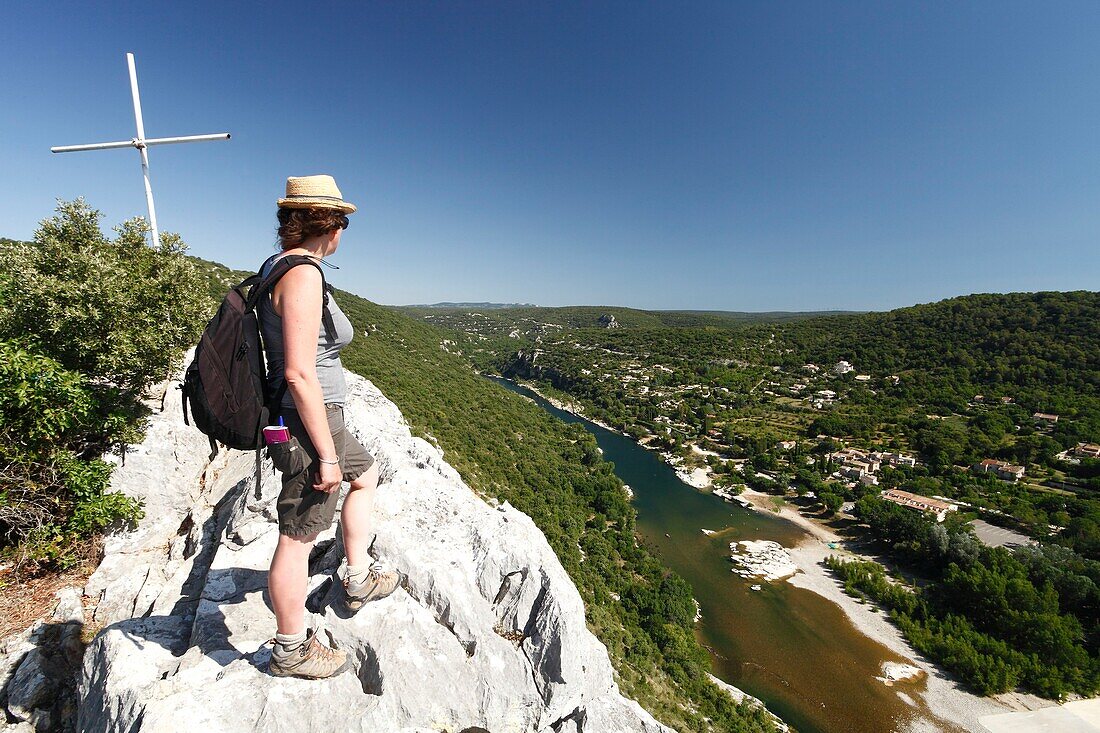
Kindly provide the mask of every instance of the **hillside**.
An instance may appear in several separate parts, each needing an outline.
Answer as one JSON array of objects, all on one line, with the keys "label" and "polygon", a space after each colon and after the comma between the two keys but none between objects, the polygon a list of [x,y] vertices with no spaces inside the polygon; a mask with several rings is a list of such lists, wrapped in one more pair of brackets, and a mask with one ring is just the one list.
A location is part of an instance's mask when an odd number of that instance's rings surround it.
[{"label": "hillside", "polygon": [[[1040,536],[1052,525],[1077,519],[1059,539],[1100,558],[1100,509],[1091,501],[1100,489],[1100,473],[1090,459],[1064,461],[1057,456],[1100,438],[1100,293],[1083,292],[967,296],[883,313],[830,316],[725,329],[691,327],[565,328],[525,335],[523,319],[496,322],[497,330],[489,337],[475,324],[450,338],[478,368],[535,382],[579,402],[590,416],[681,456],[689,465],[702,463],[686,446],[696,441],[730,458],[767,456],[780,441],[811,440],[824,434],[853,444],[917,451],[939,471],[992,458],[1025,466],[1028,480],[1017,485],[996,482],[979,490],[961,474],[935,489],[1008,514],[1009,520]],[[1044,485],[1077,487],[1075,494],[1053,496]],[[1031,416],[1037,413],[1059,416],[1040,425]],[[723,462],[710,461],[722,478]]]},{"label": "hillside", "polygon": [[[446,458],[473,489],[507,502],[534,519],[581,593],[590,627],[608,648],[623,694],[638,700],[661,721],[679,730],[705,730],[704,715],[716,730],[747,731],[771,729],[765,715],[748,704],[739,706],[707,679],[709,659],[692,634],[694,606],[687,583],[663,569],[658,560],[634,542],[634,512],[610,466],[600,458],[594,439],[580,427],[563,425],[526,400],[503,389],[475,373],[461,356],[448,352],[444,331],[341,290],[336,296],[358,335],[342,356],[346,368],[368,378],[399,407],[415,433],[444,449]],[[240,275],[212,263],[202,263],[213,292]]]},{"label": "hillside", "polygon": [[[652,391],[635,391],[638,382],[669,386],[698,384],[701,392],[678,395],[689,413],[714,412],[714,422],[722,422],[721,408],[706,408],[712,388],[740,395],[734,402],[744,405],[778,402],[752,390],[753,385],[780,388],[778,393],[804,399],[813,383],[828,379],[850,392],[856,375],[867,374],[864,386],[873,392],[852,391],[854,401],[872,411],[885,402],[912,412],[918,408],[947,415],[965,409],[977,394],[988,400],[1007,398],[1029,410],[1066,416],[1051,432],[1063,444],[1091,439],[1100,427],[1100,293],[1082,292],[969,296],[882,313],[829,316],[716,330],[694,326],[657,326],[651,313],[620,329],[571,328],[543,329],[532,337],[524,328],[529,317],[512,311],[512,322],[497,321],[492,334],[467,324],[460,344],[478,366],[539,379],[584,400],[602,413],[598,416],[628,431],[648,427]],[[851,364],[850,376],[828,374],[842,360]],[[601,309],[573,309],[578,323]],[[846,411],[841,399],[828,406]],[[685,425],[693,425],[690,416],[679,416]],[[508,312],[493,314],[499,320]]]},{"label": "hillside", "polygon": [[606,328],[611,317],[615,319],[610,328],[634,329],[671,327],[738,328],[751,324],[795,321],[829,314],[814,312],[736,312],[732,311],[646,310],[615,306],[516,307],[499,305],[480,309],[474,304],[457,304],[450,306],[441,304],[430,306],[402,306],[397,308],[403,313],[445,328],[489,336],[506,336],[514,332],[516,336],[532,337],[565,329]]},{"label": "hillside", "polygon": [[972,387],[999,396],[1032,398],[1043,411],[1079,410],[1075,403],[1080,397],[1091,401],[1100,394],[1100,292],[1081,291],[971,295],[882,313],[812,319],[776,328],[777,351],[788,349],[784,356],[771,359],[777,365],[796,366],[807,361],[830,365],[846,359],[862,371],[884,374],[906,374],[923,383],[940,382],[937,386],[967,400],[973,396]]}]

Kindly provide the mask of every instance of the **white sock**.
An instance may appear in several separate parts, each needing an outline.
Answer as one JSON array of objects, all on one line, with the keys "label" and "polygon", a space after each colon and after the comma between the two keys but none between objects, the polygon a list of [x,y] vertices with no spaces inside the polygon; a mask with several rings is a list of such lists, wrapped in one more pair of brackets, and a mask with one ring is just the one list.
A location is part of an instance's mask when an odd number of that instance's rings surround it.
[{"label": "white sock", "polygon": [[276,641],[277,651],[281,646],[281,651],[289,652],[293,651],[302,645],[305,641],[308,633],[304,630],[296,634],[286,634],[276,633]]},{"label": "white sock", "polygon": [[373,570],[379,571],[382,567],[380,563],[374,561],[368,566],[363,566],[347,565],[347,577],[356,582],[363,582],[370,571]]}]

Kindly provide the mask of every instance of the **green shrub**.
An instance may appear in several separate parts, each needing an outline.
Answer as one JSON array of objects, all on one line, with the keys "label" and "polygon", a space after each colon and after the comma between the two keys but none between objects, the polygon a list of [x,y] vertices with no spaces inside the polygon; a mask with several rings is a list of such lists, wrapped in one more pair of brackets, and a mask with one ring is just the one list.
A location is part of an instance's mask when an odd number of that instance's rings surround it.
[{"label": "green shrub", "polygon": [[79,200],[59,203],[56,215],[42,222],[31,243],[0,240],[0,549],[16,553],[21,569],[30,566],[62,569],[81,557],[81,541],[115,525],[134,522],[143,515],[140,501],[109,490],[112,465],[100,458],[112,444],[139,439],[146,409],[141,400],[146,389],[180,366],[184,348],[193,342],[211,305],[199,270],[183,253],[185,248],[176,235],[165,234],[156,248],[144,245],[146,224],[139,218],[121,224],[113,241],[99,231],[100,214]]},{"label": "green shrub", "polygon": [[0,245],[0,295],[4,302],[0,312],[0,338],[18,338],[87,378],[96,388],[110,386],[125,396],[139,395],[147,386],[162,379],[179,366],[183,351],[195,340],[196,326],[204,321],[210,309],[205,283],[194,264],[183,255],[185,248],[177,234],[164,234],[156,247],[145,245],[147,226],[142,218],[131,219],[116,228],[117,238],[109,239],[99,230],[100,213],[79,199],[73,202],[59,202],[56,215],[42,222],[31,243],[9,242]]}]

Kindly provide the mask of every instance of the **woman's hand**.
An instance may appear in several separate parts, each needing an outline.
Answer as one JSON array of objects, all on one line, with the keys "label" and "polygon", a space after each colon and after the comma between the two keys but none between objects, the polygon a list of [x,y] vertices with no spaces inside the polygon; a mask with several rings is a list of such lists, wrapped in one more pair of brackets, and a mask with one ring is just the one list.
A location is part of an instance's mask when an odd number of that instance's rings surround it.
[{"label": "woman's hand", "polygon": [[313,486],[315,490],[331,493],[338,490],[341,484],[342,476],[342,470],[339,464],[321,463],[320,470],[316,475],[316,480]]}]

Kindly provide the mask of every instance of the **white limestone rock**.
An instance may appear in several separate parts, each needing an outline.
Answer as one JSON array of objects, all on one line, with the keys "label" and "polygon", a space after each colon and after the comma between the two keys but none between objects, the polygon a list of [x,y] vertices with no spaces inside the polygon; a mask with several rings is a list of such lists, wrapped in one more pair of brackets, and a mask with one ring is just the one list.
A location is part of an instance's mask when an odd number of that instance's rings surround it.
[{"label": "white limestone rock", "polygon": [[59,714],[71,710],[71,687],[69,683],[79,665],[82,652],[80,637],[84,619],[81,590],[67,586],[55,594],[57,602],[51,614],[38,620],[25,631],[6,640],[0,649],[0,698],[9,718],[19,722],[28,722],[43,730],[51,729],[51,720]]},{"label": "white limestone rock", "polygon": [[434,446],[411,435],[398,409],[367,381],[349,373],[348,424],[380,463],[372,555],[409,575],[408,587],[348,618],[334,608],[342,550],[334,528],[320,537],[310,565],[309,624],[351,656],[354,670],[324,682],[270,677],[266,672],[275,620],[266,600],[267,566],[278,536],[273,509],[279,483],[266,463],[260,500],[255,497],[252,454],[224,453],[209,463],[206,438],[182,425],[176,400],[165,400],[165,411],[155,416],[145,446],[131,453],[116,473],[115,486],[159,509],[136,530],[111,539],[104,564],[88,582],[87,594],[100,601],[94,617],[107,625],[91,644],[84,660],[78,728],[83,731],[155,731],[175,729],[184,720],[190,728],[224,731],[461,731],[467,729],[538,732],[668,731],[639,706],[619,694],[605,648],[586,628],[582,600],[540,531],[529,518],[506,503],[494,508],[476,496]]},{"label": "white limestone rock", "polygon": [[732,571],[745,578],[761,578],[768,581],[786,578],[798,572],[798,568],[791,557],[779,543],[767,540],[747,540],[730,543],[731,558],[736,566]]},{"label": "white limestone rock", "polygon": [[924,676],[924,671],[918,667],[912,664],[888,661],[882,663],[882,676],[875,678],[889,686],[898,682],[915,680]]}]

